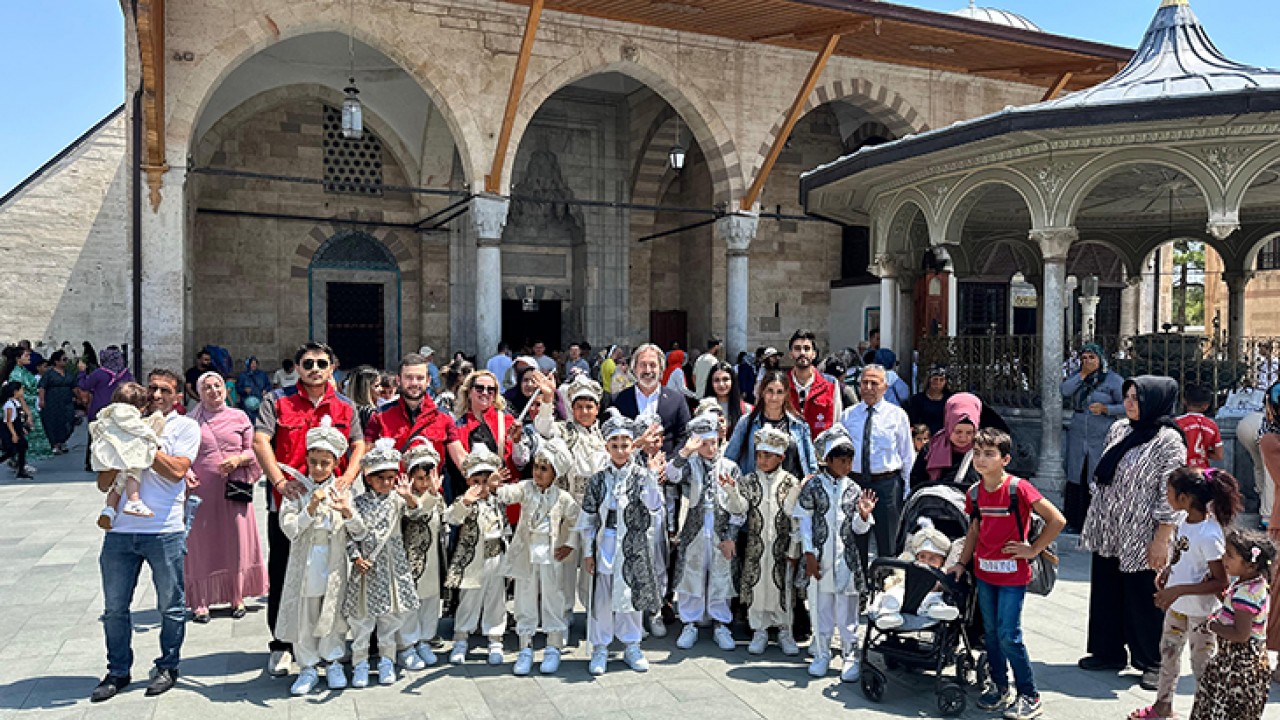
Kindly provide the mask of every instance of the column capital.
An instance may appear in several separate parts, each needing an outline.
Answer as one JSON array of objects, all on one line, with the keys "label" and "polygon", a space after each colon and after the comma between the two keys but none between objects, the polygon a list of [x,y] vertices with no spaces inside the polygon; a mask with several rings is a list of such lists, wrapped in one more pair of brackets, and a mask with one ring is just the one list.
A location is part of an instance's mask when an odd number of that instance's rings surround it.
[{"label": "column capital", "polygon": [[507,221],[510,199],[497,194],[483,193],[471,197],[470,214],[479,245],[489,246],[499,244]]},{"label": "column capital", "polygon": [[755,213],[738,212],[720,217],[715,221],[714,230],[717,235],[725,240],[727,249],[729,255],[745,255],[758,232],[759,216]]},{"label": "column capital", "polygon": [[1256,271],[1223,271],[1222,278],[1230,290],[1243,292],[1249,281],[1255,277]]},{"label": "column capital", "polygon": [[901,256],[890,254],[883,254],[877,256],[869,267],[870,272],[878,277],[882,280],[896,278],[903,273],[905,264]]},{"label": "column capital", "polygon": [[1061,228],[1035,228],[1030,231],[1029,236],[1030,240],[1038,245],[1041,250],[1042,256],[1045,262],[1065,262],[1071,246],[1079,239],[1079,234],[1077,229],[1073,227],[1063,227]]},{"label": "column capital", "polygon": [[1239,212],[1231,212],[1229,213],[1215,213],[1211,215],[1206,227],[1206,232],[1218,240],[1223,241],[1236,232],[1240,227]]}]

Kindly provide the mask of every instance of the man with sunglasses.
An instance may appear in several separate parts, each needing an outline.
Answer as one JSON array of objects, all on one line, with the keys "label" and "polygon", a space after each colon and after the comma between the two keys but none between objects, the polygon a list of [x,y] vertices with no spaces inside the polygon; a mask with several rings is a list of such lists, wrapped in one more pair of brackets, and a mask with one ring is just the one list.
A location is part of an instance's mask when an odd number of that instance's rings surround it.
[{"label": "man with sunglasses", "polygon": [[291,646],[274,638],[275,629],[289,556],[290,542],[279,526],[279,510],[283,499],[299,498],[306,490],[301,482],[286,475],[279,465],[287,465],[305,476],[306,468],[306,432],[328,422],[347,437],[350,447],[348,458],[340,459],[339,467],[344,469],[337,484],[344,489],[349,488],[358,474],[365,447],[363,434],[354,402],[337,392],[332,382],[332,374],[336,366],[336,358],[331,348],[325,344],[309,342],[300,347],[295,355],[296,368],[299,373],[298,385],[273,391],[263,399],[255,426],[254,451],[269,483],[267,524],[269,593],[267,618],[272,634],[268,672],[277,676],[288,674],[289,664],[285,654],[291,652]]}]

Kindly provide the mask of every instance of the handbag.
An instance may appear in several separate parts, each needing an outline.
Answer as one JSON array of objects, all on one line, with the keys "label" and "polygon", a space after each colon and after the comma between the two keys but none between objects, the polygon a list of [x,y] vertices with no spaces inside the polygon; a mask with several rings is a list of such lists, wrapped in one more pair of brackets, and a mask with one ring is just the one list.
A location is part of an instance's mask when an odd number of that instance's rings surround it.
[{"label": "handbag", "polygon": [[[244,479],[245,469],[242,465],[231,472],[225,479],[224,490],[224,500],[242,503],[252,503],[255,483],[252,479]],[[215,439],[215,445],[221,462],[226,460],[225,456]]]}]

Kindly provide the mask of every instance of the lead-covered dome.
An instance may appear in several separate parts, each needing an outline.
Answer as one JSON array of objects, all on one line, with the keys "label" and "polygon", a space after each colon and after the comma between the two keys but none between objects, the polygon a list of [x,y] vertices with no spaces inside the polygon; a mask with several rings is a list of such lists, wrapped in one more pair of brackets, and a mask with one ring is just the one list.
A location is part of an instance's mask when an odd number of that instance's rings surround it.
[{"label": "lead-covered dome", "polygon": [[974,0],[970,0],[969,7],[953,12],[953,15],[1009,27],[1038,32],[1043,32],[1041,28],[1025,17],[1019,14],[997,8],[977,7]]}]

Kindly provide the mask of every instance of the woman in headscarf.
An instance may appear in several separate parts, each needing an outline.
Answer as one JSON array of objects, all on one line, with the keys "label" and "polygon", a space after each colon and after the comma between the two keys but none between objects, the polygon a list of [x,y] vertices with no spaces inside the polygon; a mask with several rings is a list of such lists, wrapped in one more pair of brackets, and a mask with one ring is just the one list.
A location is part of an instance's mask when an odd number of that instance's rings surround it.
[{"label": "woman in headscarf", "polygon": [[913,492],[930,485],[948,484],[966,490],[981,479],[980,474],[973,468],[971,455],[973,438],[980,426],[984,406],[978,397],[969,393],[956,393],[946,400],[944,411],[944,425],[921,450],[913,466],[910,485]]},{"label": "woman in headscarf", "polygon": [[47,458],[53,454],[53,448],[43,427],[42,410],[36,403],[39,391],[39,380],[28,368],[32,354],[31,349],[21,346],[14,346],[4,349],[6,363],[3,380],[20,382],[23,386],[29,422],[27,459]]},{"label": "woman in headscarf", "polygon": [[256,422],[259,408],[264,397],[272,388],[272,382],[267,373],[259,368],[258,358],[251,356],[245,360],[245,370],[241,372],[236,382],[241,407],[252,422]]},{"label": "woman in headscarf", "polygon": [[[1258,447],[1266,468],[1267,479],[1273,482],[1280,490],[1280,482],[1275,482],[1275,478],[1280,478],[1280,383],[1275,383],[1269,387],[1265,395],[1264,408],[1264,418],[1259,434]],[[1280,603],[1277,599],[1277,594],[1280,590],[1280,568],[1273,577],[1270,589],[1271,604],[1267,624],[1267,650],[1280,652]],[[1268,521],[1267,532],[1272,541],[1280,544],[1280,502],[1275,502],[1272,506]],[[1280,662],[1276,662],[1272,678],[1274,682],[1280,682]]]},{"label": "woman in headscarf", "polygon": [[684,350],[673,350],[668,356],[666,367],[663,377],[663,384],[681,393],[688,399],[694,399],[695,397],[687,382],[684,367],[686,356]]},{"label": "woman in headscarf", "polygon": [[1088,511],[1081,536],[1081,548],[1092,553],[1087,656],[1077,663],[1082,670],[1119,671],[1130,665],[1142,672],[1142,688],[1155,691],[1161,663],[1160,646],[1164,614],[1153,602],[1156,574],[1167,566],[1176,518],[1167,498],[1167,479],[1170,473],[1186,463],[1187,451],[1183,434],[1172,418],[1179,391],[1177,382],[1168,377],[1140,376],[1124,381],[1122,389],[1126,418],[1112,424],[1092,479],[1093,501]]},{"label": "woman in headscarf", "polygon": [[1100,457],[1108,432],[1115,421],[1125,415],[1122,390],[1123,378],[1109,370],[1105,352],[1099,344],[1087,343],[1080,350],[1081,371],[1068,377],[1061,385],[1061,394],[1069,400],[1073,413],[1064,454],[1067,466],[1067,484],[1064,490],[1064,514],[1067,520],[1067,532],[1080,532],[1091,501],[1089,482]]},{"label": "woman in headscarf", "polygon": [[[93,349],[86,341],[86,352],[78,364],[78,388],[89,395],[86,421],[91,422],[95,420],[100,410],[110,403],[115,389],[120,383],[134,381],[133,377],[126,365],[123,353],[116,345],[105,347],[95,359],[98,363],[96,368],[90,369],[86,359]],[[85,462],[85,471],[90,473],[89,452],[91,443],[86,443]]]},{"label": "woman in headscarf", "polygon": [[184,582],[187,606],[194,611],[194,622],[205,623],[210,620],[209,607],[226,603],[232,610],[232,617],[239,619],[245,615],[244,598],[267,594],[268,579],[252,503],[226,499],[226,488],[229,480],[254,484],[261,473],[253,448],[253,426],[245,412],[227,405],[226,386],[220,374],[211,370],[201,375],[196,384],[200,400],[187,415],[199,425],[201,433],[200,450],[191,468],[199,482],[193,493],[201,498],[200,510],[195,515],[188,535]]}]

